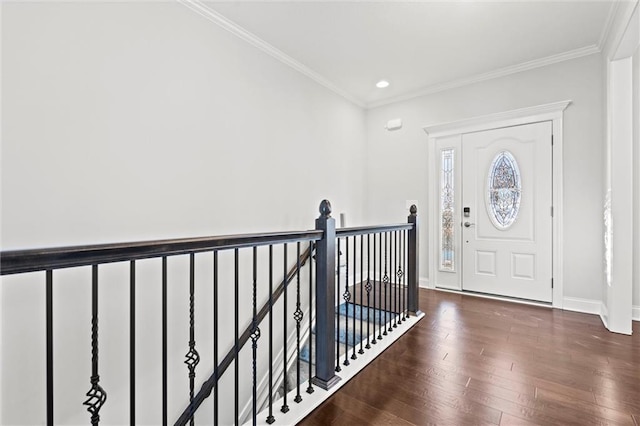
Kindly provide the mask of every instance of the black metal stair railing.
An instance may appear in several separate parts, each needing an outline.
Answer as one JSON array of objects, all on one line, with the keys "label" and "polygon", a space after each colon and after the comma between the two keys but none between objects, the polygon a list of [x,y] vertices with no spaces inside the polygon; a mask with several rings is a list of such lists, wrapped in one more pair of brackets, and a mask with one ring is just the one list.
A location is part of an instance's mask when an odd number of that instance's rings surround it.
[{"label": "black metal stair railing", "polygon": [[[335,232],[335,254],[338,265],[333,295],[320,293],[316,297],[327,300],[325,305],[319,300],[317,333],[311,332],[303,348],[306,355],[303,361],[308,362],[310,372],[315,366],[318,372],[312,381],[322,388],[331,388],[340,378],[336,373],[350,374],[351,365],[386,336],[391,334],[405,323],[411,314],[418,315],[418,309],[410,310],[407,300],[417,297],[417,271],[408,271],[411,256],[416,255],[415,248],[409,246],[410,237],[417,234],[417,211],[412,207],[408,223],[368,227],[333,229],[327,225],[330,221],[323,221],[322,216],[318,221],[328,234]],[[300,382],[298,365],[302,359],[294,353],[289,362],[289,373],[280,387],[279,394],[284,400],[288,391],[294,392]],[[316,339],[320,339],[316,351],[319,364],[314,364],[311,347]],[[318,241],[319,263],[323,262],[321,246],[331,240]],[[323,350],[320,335],[333,337],[326,342]],[[323,289],[331,289],[332,285],[328,284]],[[328,304],[328,300],[333,300],[333,307]],[[324,360],[319,358],[320,354],[325,354]]]},{"label": "black metal stair railing", "polygon": [[[182,425],[192,421],[194,414],[205,400],[213,393],[214,397],[214,424],[219,424],[218,399],[218,382],[230,366],[234,363],[234,380],[236,384],[239,372],[238,354],[247,342],[251,341],[252,355],[252,404],[253,422],[258,422],[255,417],[257,405],[257,384],[256,353],[259,340],[262,334],[260,324],[269,315],[269,369],[268,373],[269,385],[269,414],[266,420],[268,424],[274,422],[272,393],[273,385],[273,309],[276,303],[280,298],[287,299],[287,293],[288,285],[299,275],[302,267],[308,262],[311,271],[311,257],[314,247],[314,241],[310,239],[308,248],[302,254],[298,253],[295,265],[287,271],[287,244],[283,245],[283,267],[286,278],[273,290],[273,244],[269,244],[269,294],[268,301],[257,311],[256,299],[252,299],[253,315],[249,326],[239,335],[239,329],[235,328],[236,321],[234,316],[234,328],[236,339],[233,346],[220,363],[218,363],[217,346],[217,338],[213,337],[216,344],[214,351],[215,366],[212,374],[202,385],[200,391],[190,400],[190,404],[178,418],[174,424]],[[252,291],[257,292],[257,247],[253,247],[252,261]],[[236,394],[238,387],[234,385],[234,405],[233,414],[234,424],[240,424],[240,402]],[[234,249],[234,269],[237,263],[237,257]],[[216,283],[214,296],[217,300],[217,285]],[[238,270],[235,269],[234,277],[239,277]],[[286,311],[282,321],[286,321]],[[217,333],[217,320],[214,332]]]},{"label": "black metal stair railing", "polygon": [[[250,326],[237,339],[231,354],[218,363],[218,310],[219,277],[218,253],[227,250],[237,251],[246,248],[256,249],[260,246],[286,245],[307,240],[310,245],[297,263],[305,263],[309,257],[313,242],[321,238],[322,232],[313,230],[281,233],[252,234],[186,239],[182,239],[24,250],[6,251],[0,253],[0,274],[4,276],[45,271],[46,371],[45,380],[46,408],[45,419],[48,426],[61,421],[54,416],[55,401],[54,394],[54,353],[55,339],[53,323],[54,315],[53,291],[55,271],[68,268],[91,267],[91,371],[88,390],[85,401],[81,401],[89,413],[88,423],[99,424],[102,410],[108,407],[107,399],[109,390],[102,387],[99,372],[99,317],[98,313],[99,291],[98,285],[100,265],[122,262],[128,262],[129,266],[130,361],[129,400],[130,424],[136,424],[136,355],[135,351],[136,279],[136,262],[143,259],[161,258],[162,350],[162,390],[162,425],[169,425],[168,400],[169,373],[168,358],[168,322],[169,318],[168,297],[168,258],[174,256],[189,255],[189,310],[189,338],[185,360],[189,382],[187,423],[194,424],[193,415],[197,409],[195,396],[196,368],[200,362],[200,356],[196,348],[195,331],[195,253],[213,253],[214,273],[213,291],[214,295],[214,356],[216,360],[214,364],[215,412],[214,417],[217,425],[219,415],[217,380],[231,364],[238,359],[238,351],[249,338],[257,344],[260,329],[254,326],[270,313],[269,305],[253,313]],[[272,303],[276,302],[288,283],[292,281],[297,271],[295,266],[270,296]],[[234,298],[239,303],[237,292]],[[238,275],[236,269],[236,285]]]},{"label": "black metal stair railing", "polygon": [[[136,367],[136,312],[145,306],[136,297],[136,290],[140,283],[136,273],[136,261],[157,258],[161,261],[161,365],[162,387],[157,398],[162,400],[162,425],[169,424],[169,372],[176,371],[175,365],[169,365],[168,348],[176,343],[169,340],[168,326],[170,318],[169,289],[179,289],[188,295],[188,341],[185,348],[184,362],[189,385],[184,394],[185,408],[175,421],[176,425],[195,424],[195,417],[203,402],[212,395],[213,424],[229,423],[240,424],[242,415],[240,408],[246,401],[252,423],[257,424],[259,401],[258,382],[260,378],[268,379],[264,402],[268,408],[263,421],[274,423],[274,377],[282,376],[285,390],[279,411],[286,413],[289,409],[286,390],[291,389],[294,403],[302,404],[301,386],[306,383],[308,394],[314,393],[316,386],[326,390],[331,388],[341,379],[335,373],[346,367],[405,321],[410,314],[418,316],[418,226],[415,205],[411,209],[408,223],[391,225],[336,229],[329,202],[325,200],[320,204],[320,216],[316,221],[316,229],[307,231],[238,235],[0,252],[0,276],[42,271],[45,275],[46,374],[44,387],[46,396],[46,424],[54,424],[54,348],[55,344],[53,291],[55,270],[91,267],[91,371],[86,401],[90,424],[99,425],[102,410],[126,410],[126,406],[109,408],[108,391],[101,386],[99,370],[99,290],[100,266],[110,263],[128,263],[129,323],[129,387],[129,407],[130,424],[135,424],[140,413],[136,411],[137,372]],[[212,256],[212,305],[205,305],[212,315],[213,355],[207,357],[196,342],[196,306],[197,297],[196,274],[197,255],[208,253]],[[183,289],[169,278],[168,258],[188,255],[188,284]],[[226,344],[221,339],[220,307],[225,304],[233,307],[233,332]],[[233,363],[233,408],[221,404],[221,379]],[[274,247],[282,258],[282,279],[274,289],[275,259]],[[240,394],[240,371],[249,375],[252,387],[249,395]],[[199,370],[204,359],[213,366],[211,373],[204,381]],[[240,272],[244,267],[252,272],[250,282],[245,283]],[[345,275],[336,270],[336,259],[341,264],[344,247]],[[233,259],[229,265],[224,264],[219,254],[227,251]],[[302,281],[303,268],[308,263],[308,291]],[[301,345],[308,355],[308,370],[301,361]],[[293,266],[288,260],[289,246],[296,248]],[[260,370],[259,355],[269,358],[264,371]],[[282,347],[282,363],[277,364],[273,353]],[[225,356],[219,360],[221,345],[231,346]],[[240,316],[241,305],[250,307],[248,317]],[[268,292],[258,308],[260,287]],[[243,366],[241,354],[250,354],[250,364]],[[295,368],[293,383],[289,383],[288,370]],[[288,347],[288,339],[293,332],[295,348]],[[241,262],[241,252],[250,257],[250,262]],[[268,258],[260,257],[261,247],[268,251]],[[258,266],[266,262],[268,271],[260,271]],[[231,283],[223,277],[223,270],[231,275]],[[266,329],[269,342],[261,342]],[[342,305],[345,311],[344,322],[340,319]],[[241,300],[241,293],[250,295],[247,300]],[[276,308],[282,312],[282,318],[276,317]],[[277,330],[282,332],[282,338],[276,339]],[[315,249],[315,262],[313,268],[312,253]],[[305,342],[302,335],[305,328],[307,337]]]},{"label": "black metal stair railing", "polygon": [[[374,227],[337,229],[337,247],[345,246],[345,270],[344,277],[338,273],[336,286],[337,292],[342,292],[343,303],[338,302],[339,308],[345,311],[344,330],[336,330],[336,358],[335,371],[340,372],[352,362],[391,333],[408,318],[410,312],[414,314],[418,311],[411,311],[406,303],[411,291],[415,292],[405,279],[407,267],[407,235],[415,229],[413,223]],[[340,362],[341,345],[344,353],[342,362]],[[338,260],[342,257],[338,249]]]}]

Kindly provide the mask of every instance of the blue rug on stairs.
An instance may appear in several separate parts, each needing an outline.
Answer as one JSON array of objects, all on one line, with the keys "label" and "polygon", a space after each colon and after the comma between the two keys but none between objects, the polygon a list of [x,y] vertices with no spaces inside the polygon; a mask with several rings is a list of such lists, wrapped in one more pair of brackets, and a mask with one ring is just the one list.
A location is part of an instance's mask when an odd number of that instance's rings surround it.
[{"label": "blue rug on stairs", "polygon": [[[337,308],[339,333],[339,342],[343,344],[346,342],[351,347],[354,340],[353,318],[355,314],[356,323],[355,338],[356,345],[363,340],[359,319],[363,319],[363,328],[370,319],[376,323],[385,322],[385,312],[389,320],[394,313],[373,308],[367,308],[366,306],[356,305],[352,303],[343,303]],[[300,350],[300,359],[309,363],[310,357],[308,340]],[[315,325],[312,330],[315,335]],[[347,339],[347,327],[348,329],[348,342]],[[345,324],[348,319],[348,326]]]},{"label": "blue rug on stairs", "polygon": [[[377,323],[384,320],[385,312],[388,320],[394,313],[377,309],[359,305],[355,305],[355,316],[357,320],[363,319],[363,321],[370,321],[370,318],[374,320]],[[344,303],[339,306],[338,313],[341,315],[350,316],[348,317],[353,318],[354,303]],[[347,308],[349,311],[347,314]]]}]

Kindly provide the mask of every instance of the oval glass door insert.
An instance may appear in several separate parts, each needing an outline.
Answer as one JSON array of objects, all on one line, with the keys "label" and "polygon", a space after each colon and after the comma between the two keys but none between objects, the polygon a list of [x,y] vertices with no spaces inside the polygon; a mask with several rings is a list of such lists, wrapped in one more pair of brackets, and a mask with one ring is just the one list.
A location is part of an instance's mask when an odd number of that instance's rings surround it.
[{"label": "oval glass door insert", "polygon": [[521,197],[521,184],[520,171],[517,163],[513,155],[508,151],[501,151],[494,159],[489,170],[488,181],[488,200],[487,204],[489,217],[496,228],[503,230],[508,229],[515,221],[518,215]]}]

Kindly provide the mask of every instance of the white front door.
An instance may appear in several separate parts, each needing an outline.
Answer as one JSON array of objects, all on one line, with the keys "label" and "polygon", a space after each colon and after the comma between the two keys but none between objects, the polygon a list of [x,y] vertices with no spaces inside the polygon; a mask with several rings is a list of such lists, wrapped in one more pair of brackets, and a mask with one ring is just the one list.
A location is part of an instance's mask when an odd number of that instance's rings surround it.
[{"label": "white front door", "polygon": [[552,123],[548,121],[462,135],[462,252],[462,290],[547,302],[552,299]]}]

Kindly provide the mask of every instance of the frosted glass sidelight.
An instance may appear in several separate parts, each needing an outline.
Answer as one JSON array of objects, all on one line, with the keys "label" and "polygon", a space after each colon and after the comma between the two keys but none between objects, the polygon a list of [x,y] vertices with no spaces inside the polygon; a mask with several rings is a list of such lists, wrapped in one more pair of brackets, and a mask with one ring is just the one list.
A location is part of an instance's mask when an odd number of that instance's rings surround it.
[{"label": "frosted glass sidelight", "polygon": [[451,271],[455,271],[454,258],[454,162],[454,149],[447,149],[442,151],[441,164],[441,204],[440,208],[441,212],[441,245],[440,264],[441,270]]},{"label": "frosted glass sidelight", "polygon": [[496,228],[503,230],[508,229],[516,220],[519,210],[522,188],[519,167],[513,155],[508,151],[501,151],[494,159],[489,170],[488,181],[488,199],[487,206],[490,219]]}]

